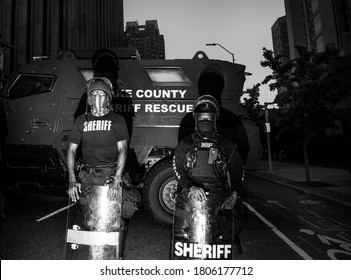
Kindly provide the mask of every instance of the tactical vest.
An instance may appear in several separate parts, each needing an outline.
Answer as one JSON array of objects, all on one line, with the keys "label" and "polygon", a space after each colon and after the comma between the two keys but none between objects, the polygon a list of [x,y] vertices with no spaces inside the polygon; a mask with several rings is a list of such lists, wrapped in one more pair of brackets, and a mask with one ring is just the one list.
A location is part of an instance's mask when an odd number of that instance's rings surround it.
[{"label": "tactical vest", "polygon": [[192,134],[193,141],[193,145],[192,150],[187,153],[186,158],[186,168],[189,175],[196,181],[200,183],[220,184],[226,181],[226,173],[228,169],[228,161],[227,157],[224,152],[224,147],[221,142],[218,136],[208,139],[201,138],[197,133]]}]

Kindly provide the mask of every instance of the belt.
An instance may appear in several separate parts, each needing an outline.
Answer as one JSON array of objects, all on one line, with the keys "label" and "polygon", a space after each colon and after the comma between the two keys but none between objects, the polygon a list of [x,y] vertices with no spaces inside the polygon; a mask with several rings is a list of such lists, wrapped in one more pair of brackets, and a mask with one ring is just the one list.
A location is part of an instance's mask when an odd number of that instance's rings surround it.
[{"label": "belt", "polygon": [[82,170],[90,172],[94,172],[99,173],[106,169],[109,169],[116,168],[117,165],[115,164],[105,164],[107,165],[102,165],[94,166],[84,165],[82,168]]},{"label": "belt", "polygon": [[202,185],[206,188],[220,188],[224,187],[224,184],[220,182],[221,183],[202,183]]}]

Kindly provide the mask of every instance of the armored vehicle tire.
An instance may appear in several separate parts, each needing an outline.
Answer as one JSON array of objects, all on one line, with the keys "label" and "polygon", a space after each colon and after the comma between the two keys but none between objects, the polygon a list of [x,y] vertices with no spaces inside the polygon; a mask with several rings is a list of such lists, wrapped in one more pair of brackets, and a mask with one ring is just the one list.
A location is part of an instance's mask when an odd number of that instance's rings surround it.
[{"label": "armored vehicle tire", "polygon": [[147,210],[154,220],[164,225],[171,225],[173,222],[173,215],[175,207],[175,198],[177,183],[175,179],[173,174],[172,163],[172,158],[167,158],[161,160],[154,165],[151,169],[146,176],[145,181],[145,193],[144,197],[146,210]]}]

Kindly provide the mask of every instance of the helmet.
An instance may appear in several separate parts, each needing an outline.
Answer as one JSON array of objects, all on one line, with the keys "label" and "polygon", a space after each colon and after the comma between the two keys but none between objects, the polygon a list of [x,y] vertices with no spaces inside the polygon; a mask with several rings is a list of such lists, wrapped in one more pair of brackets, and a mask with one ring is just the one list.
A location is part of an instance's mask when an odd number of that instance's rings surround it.
[{"label": "helmet", "polygon": [[113,90],[113,86],[111,82],[108,78],[104,77],[95,77],[87,81],[86,86],[86,90],[88,94],[88,96],[90,92],[94,90],[102,90],[108,94],[110,99],[112,99]]},{"label": "helmet", "polygon": [[195,120],[195,130],[201,137],[205,138],[209,138],[213,137],[217,132],[216,122],[219,116],[220,109],[219,105],[217,101],[213,96],[209,95],[203,95],[196,100],[194,104],[193,112],[193,116]]},{"label": "helmet", "polygon": [[[98,116],[102,116],[107,114],[112,108],[111,104],[112,100],[113,88],[112,84],[108,78],[104,77],[95,77],[87,81],[86,87],[87,93],[88,99],[87,97],[87,102],[91,108],[92,114]],[[96,93],[97,90],[104,92],[96,95]]]},{"label": "helmet", "polygon": [[219,105],[217,101],[213,96],[209,95],[203,95],[196,100],[193,107],[193,116],[198,113],[211,113],[215,114],[218,119],[220,112]]}]

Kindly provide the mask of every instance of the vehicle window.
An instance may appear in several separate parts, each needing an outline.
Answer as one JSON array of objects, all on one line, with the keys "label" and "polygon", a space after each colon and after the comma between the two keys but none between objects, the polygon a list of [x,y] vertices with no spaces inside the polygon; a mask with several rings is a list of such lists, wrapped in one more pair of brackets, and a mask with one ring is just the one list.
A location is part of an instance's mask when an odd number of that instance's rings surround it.
[{"label": "vehicle window", "polygon": [[144,68],[144,69],[152,81],[155,86],[163,86],[161,85],[168,86],[176,85],[178,86],[180,85],[189,86],[193,84],[182,68],[178,67],[158,67],[150,68],[152,67],[148,68]]},{"label": "vehicle window", "polygon": [[56,80],[55,76],[49,75],[40,75],[24,74],[20,74],[16,80],[11,86],[8,91],[8,95],[10,99],[33,95],[47,92],[51,92],[53,88],[55,80]]},{"label": "vehicle window", "polygon": [[[92,68],[78,68],[78,70],[85,80],[86,81],[87,81],[94,77],[94,72]],[[117,81],[117,83],[119,86],[124,85],[126,84],[123,79],[124,78],[120,77],[120,74],[118,74]],[[111,82],[113,82],[112,80]]]}]

